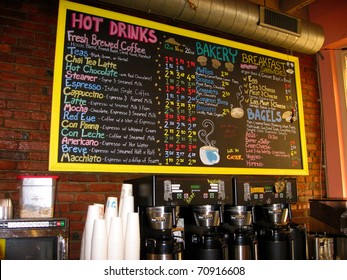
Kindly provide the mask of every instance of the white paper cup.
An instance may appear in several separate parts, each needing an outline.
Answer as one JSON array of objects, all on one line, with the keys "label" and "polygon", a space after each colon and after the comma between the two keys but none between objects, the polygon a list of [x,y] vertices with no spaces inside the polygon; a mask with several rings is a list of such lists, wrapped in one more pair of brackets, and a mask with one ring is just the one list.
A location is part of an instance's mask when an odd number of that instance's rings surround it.
[{"label": "white paper cup", "polygon": [[119,211],[119,216],[123,215],[122,214],[124,199],[124,197],[129,196],[133,196],[133,188],[132,184],[122,184],[121,195],[120,194]]},{"label": "white paper cup", "polygon": [[105,215],[108,214],[110,214],[112,216],[117,216],[118,208],[118,198],[116,197],[108,197],[107,200],[105,210]]},{"label": "white paper cup", "polygon": [[85,226],[85,230],[84,228],[85,234],[84,253],[84,259],[86,260],[90,260],[91,256],[91,251],[92,237],[94,224],[94,220],[99,219],[100,217],[100,209],[98,205],[89,205],[88,208]]},{"label": "white paper cup", "polygon": [[139,218],[139,214],[136,212],[129,212],[127,215],[126,231],[125,240],[140,240],[140,233]]},{"label": "white paper cup", "polygon": [[102,204],[95,203],[93,204],[99,207],[99,219],[103,219],[104,217],[105,206]]},{"label": "white paper cup", "polygon": [[120,217],[112,217],[111,219],[110,226],[109,235],[108,237],[109,241],[113,241],[122,242],[124,241],[123,234],[122,221]]},{"label": "white paper cup", "polygon": [[124,258],[124,241],[123,236],[122,221],[120,217],[113,217],[111,218],[110,227],[108,241],[108,259],[111,260],[123,260]]},{"label": "white paper cup", "polygon": [[132,196],[133,194],[133,185],[131,184],[123,183],[122,186],[121,192],[121,196]]},{"label": "white paper cup", "polygon": [[94,260],[106,260],[107,258],[107,238],[106,221],[103,219],[96,219],[94,222],[93,232],[92,236],[91,255],[91,259]]},{"label": "white paper cup", "polygon": [[118,215],[118,201],[117,197],[108,197],[107,200],[105,209],[105,213],[104,217],[106,221],[106,225],[108,234],[109,234],[110,226],[110,224],[112,217],[117,217]]},{"label": "white paper cup", "polygon": [[123,236],[125,236],[125,234],[127,223],[128,213],[133,213],[134,211],[134,197],[132,196],[125,196],[123,199],[123,207],[121,215],[123,230]]},{"label": "white paper cup", "polygon": [[139,218],[139,214],[135,212],[129,212],[127,216],[126,230],[125,235],[125,240],[124,259],[127,260],[139,260],[140,258],[140,231]]},{"label": "white paper cup", "polygon": [[80,255],[80,260],[85,260],[85,241],[86,237],[85,230],[84,228],[81,240]]}]

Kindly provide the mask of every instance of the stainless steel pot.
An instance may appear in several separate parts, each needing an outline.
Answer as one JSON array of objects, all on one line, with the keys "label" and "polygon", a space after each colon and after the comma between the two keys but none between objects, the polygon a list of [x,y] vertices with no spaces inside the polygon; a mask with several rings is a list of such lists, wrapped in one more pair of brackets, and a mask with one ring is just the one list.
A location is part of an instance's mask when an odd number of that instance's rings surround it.
[{"label": "stainless steel pot", "polygon": [[225,221],[231,225],[240,227],[244,226],[248,226],[252,225],[252,208],[247,206],[235,206],[231,207],[225,208]]},{"label": "stainless steel pot", "polygon": [[220,225],[220,210],[219,206],[213,205],[202,205],[200,206],[194,206],[193,209],[194,217],[197,225],[205,227],[218,226]]},{"label": "stainless steel pot", "polygon": [[289,208],[288,208],[286,204],[272,204],[268,205],[263,205],[262,207],[263,217],[265,221],[265,222],[277,225],[284,225],[288,223]]},{"label": "stainless steel pot", "polygon": [[152,229],[163,230],[170,229],[176,226],[179,214],[179,207],[171,207],[159,206],[157,207],[150,207],[146,208],[146,212],[149,222],[150,226]]}]

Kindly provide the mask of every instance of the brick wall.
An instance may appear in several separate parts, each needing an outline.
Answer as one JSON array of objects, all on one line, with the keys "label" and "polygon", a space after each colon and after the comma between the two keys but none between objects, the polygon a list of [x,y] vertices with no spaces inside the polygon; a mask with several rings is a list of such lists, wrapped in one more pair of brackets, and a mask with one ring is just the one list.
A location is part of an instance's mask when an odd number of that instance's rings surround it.
[{"label": "brick wall", "polygon": [[[0,168],[0,196],[8,196],[13,199],[15,210],[15,217],[18,217],[18,199],[19,195],[16,177],[21,174],[40,175],[59,175],[59,180],[57,192],[56,216],[70,219],[70,259],[79,259],[80,241],[85,220],[87,207],[92,203],[105,203],[107,196],[118,196],[123,181],[134,176],[130,174],[106,173],[75,173],[71,172],[53,173],[48,171],[49,137],[55,42],[58,1],[34,0],[0,0],[1,5],[0,14]],[[301,223],[307,223],[309,205],[308,200],[325,193],[325,184],[319,184],[325,179],[320,170],[321,164],[320,109],[317,80],[314,57],[300,54],[296,54],[300,59],[302,89],[304,102],[305,122],[309,162],[309,176],[298,177],[298,190],[299,202],[293,206],[294,221]]]}]

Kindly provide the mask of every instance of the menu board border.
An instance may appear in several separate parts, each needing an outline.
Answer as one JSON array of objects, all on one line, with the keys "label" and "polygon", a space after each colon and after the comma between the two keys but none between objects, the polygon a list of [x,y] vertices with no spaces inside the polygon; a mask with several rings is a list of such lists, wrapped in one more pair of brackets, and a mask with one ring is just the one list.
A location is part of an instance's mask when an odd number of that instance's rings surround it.
[{"label": "menu board border", "polygon": [[[303,105],[300,79],[299,58],[286,54],[264,49],[218,37],[156,22],[128,15],[106,10],[71,2],[65,0],[61,0],[59,6],[55,56],[51,122],[51,133],[49,159],[49,170],[54,171],[93,172],[141,173],[172,174],[232,174],[255,175],[308,175],[308,165],[305,134]],[[247,168],[223,167],[179,166],[153,165],[100,164],[80,163],[66,163],[58,162],[59,132],[59,119],[61,107],[61,83],[63,75],[62,66],[63,66],[64,44],[67,10],[86,13],[111,19],[116,19],[124,22],[179,35],[240,49],[285,60],[293,63],[295,71],[296,94],[298,105],[300,144],[301,159],[302,165],[300,168],[287,169],[271,168]]]}]

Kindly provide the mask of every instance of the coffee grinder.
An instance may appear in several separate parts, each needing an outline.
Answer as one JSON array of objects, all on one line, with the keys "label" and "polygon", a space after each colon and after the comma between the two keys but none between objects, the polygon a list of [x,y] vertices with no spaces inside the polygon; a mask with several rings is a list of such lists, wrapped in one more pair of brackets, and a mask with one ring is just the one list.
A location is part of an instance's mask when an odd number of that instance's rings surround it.
[{"label": "coffee grinder", "polygon": [[306,241],[307,235],[305,229],[291,222],[291,203],[297,202],[296,183],[296,178],[276,178],[261,176],[242,176],[234,178],[234,186],[236,201],[236,205],[253,206],[253,227],[257,235],[258,251],[258,259],[262,260],[266,259],[275,260],[306,259]]},{"label": "coffee grinder", "polygon": [[[125,181],[133,185],[134,203],[140,218],[141,250],[141,259],[198,259],[202,257],[209,259],[213,258],[218,259],[224,258],[222,252],[225,248],[224,244],[221,240],[219,230],[222,217],[222,209],[224,204],[230,204],[233,199],[232,186],[232,177],[228,176],[210,175],[182,176],[178,175],[174,176],[166,175],[154,175],[141,178]],[[193,252],[202,252],[198,255]]]}]

